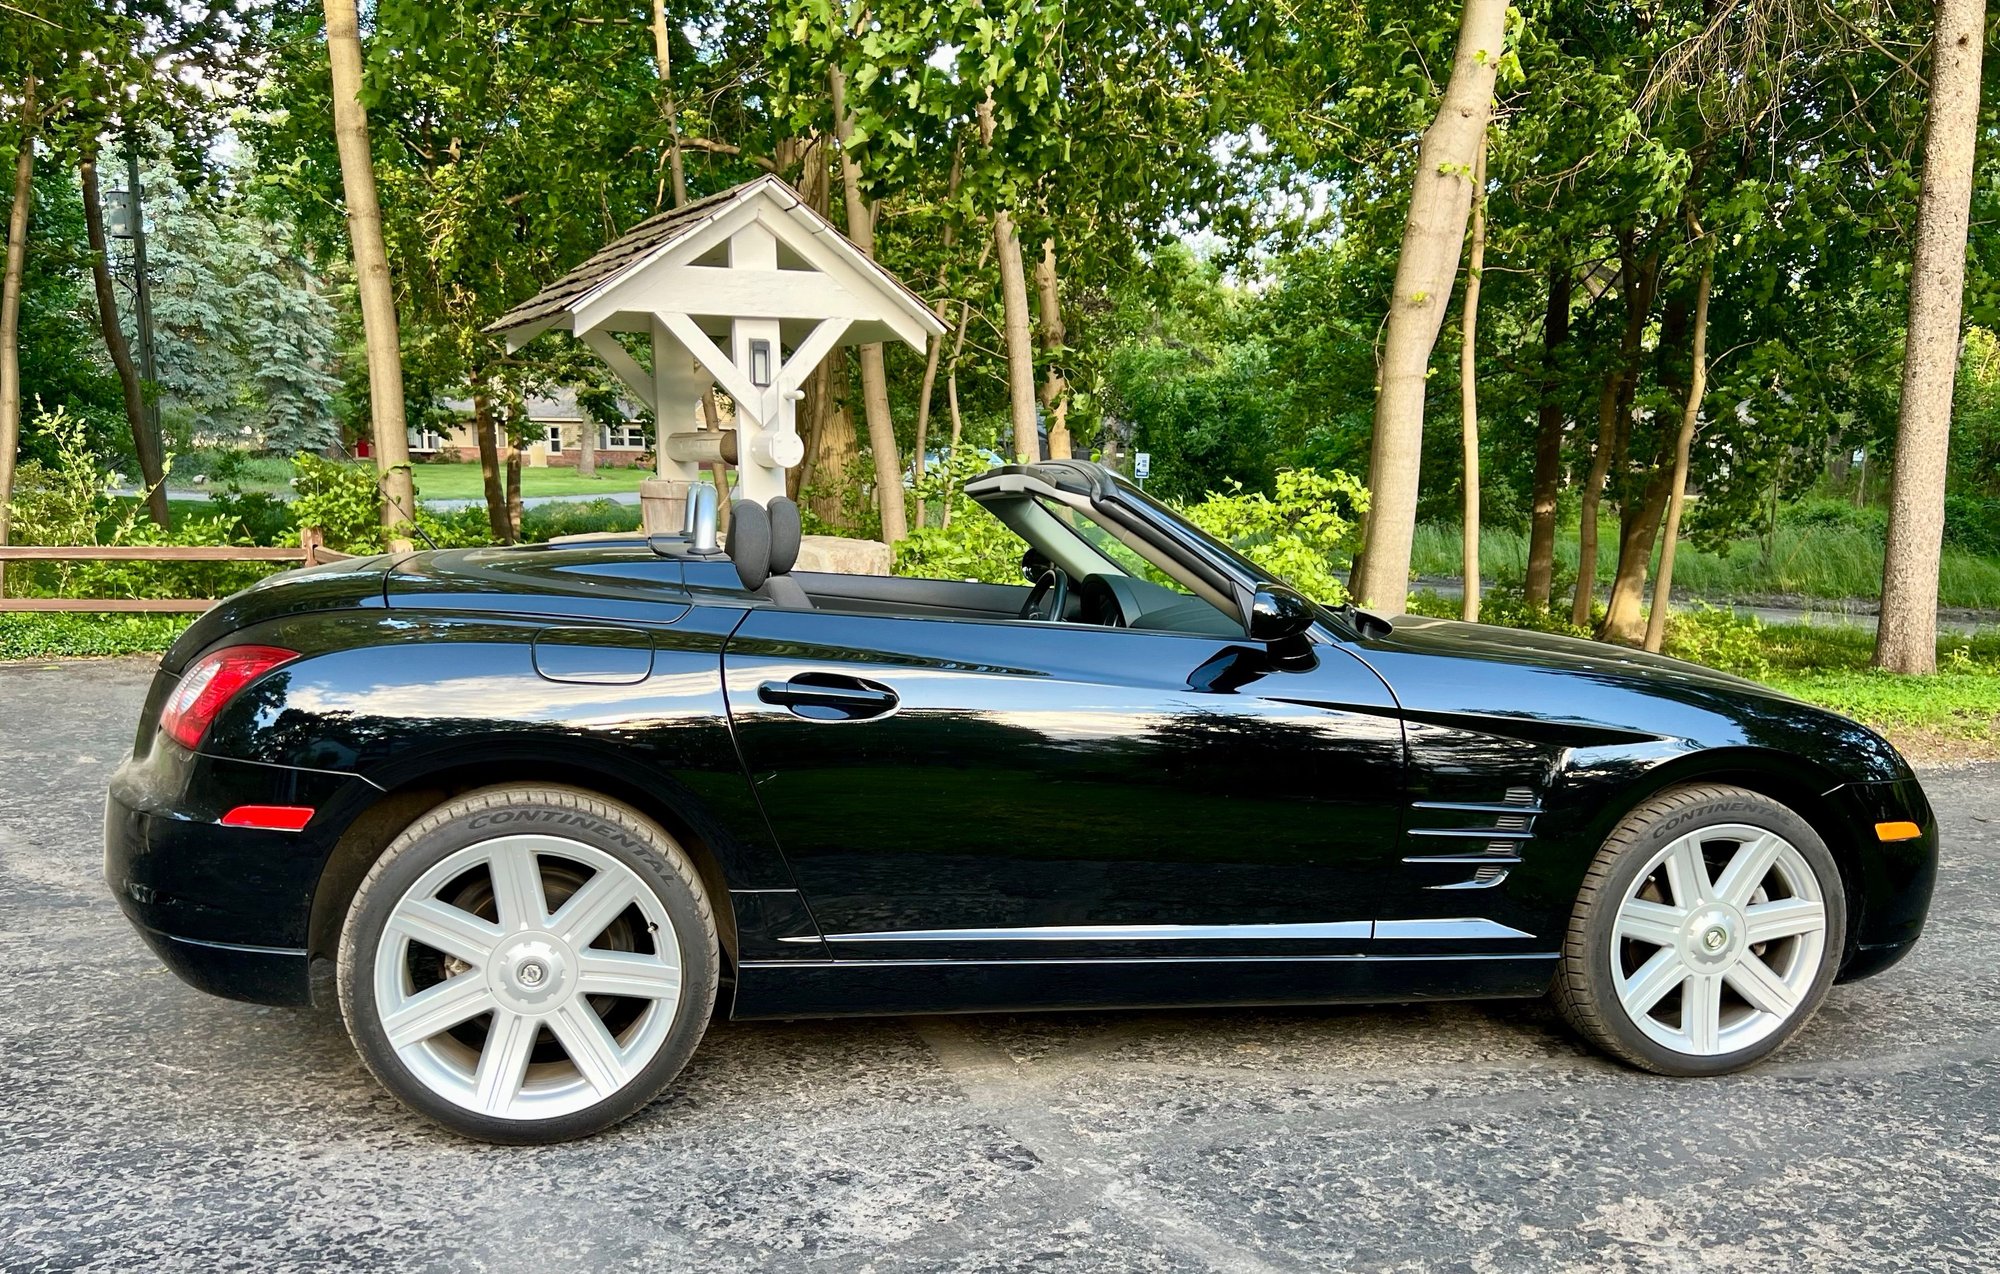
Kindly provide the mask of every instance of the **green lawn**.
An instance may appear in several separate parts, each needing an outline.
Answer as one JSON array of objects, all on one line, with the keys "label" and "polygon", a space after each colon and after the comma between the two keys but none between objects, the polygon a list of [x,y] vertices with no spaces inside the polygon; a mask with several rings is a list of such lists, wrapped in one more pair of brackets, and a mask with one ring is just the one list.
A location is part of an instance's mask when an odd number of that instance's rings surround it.
[{"label": "green lawn", "polygon": [[[564,495],[606,495],[637,490],[641,482],[652,476],[651,471],[633,468],[600,468],[594,477],[582,475],[572,468],[528,468],[522,470],[522,493],[525,498]],[[481,499],[484,493],[480,467],[475,463],[424,463],[413,466],[413,476],[420,499]]]}]

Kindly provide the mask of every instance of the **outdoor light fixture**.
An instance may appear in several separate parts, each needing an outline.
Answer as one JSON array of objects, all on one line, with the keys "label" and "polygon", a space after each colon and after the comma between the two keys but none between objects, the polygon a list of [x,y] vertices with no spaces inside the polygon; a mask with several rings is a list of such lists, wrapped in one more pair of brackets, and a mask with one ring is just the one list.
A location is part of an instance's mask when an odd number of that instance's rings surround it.
[{"label": "outdoor light fixture", "polygon": [[766,340],[751,340],[749,344],[749,376],[752,384],[760,388],[767,387],[772,383],[771,366],[771,343]]}]

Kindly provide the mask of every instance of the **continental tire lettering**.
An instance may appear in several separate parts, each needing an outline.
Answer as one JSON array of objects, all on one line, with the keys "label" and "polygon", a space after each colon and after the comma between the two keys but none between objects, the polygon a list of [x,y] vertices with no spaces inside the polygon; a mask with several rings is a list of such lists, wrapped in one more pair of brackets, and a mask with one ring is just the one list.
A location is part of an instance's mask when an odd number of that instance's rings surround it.
[{"label": "continental tire lettering", "polygon": [[548,826],[587,831],[627,847],[644,844],[621,826],[582,812],[555,809],[529,810],[500,809],[480,813],[466,820],[463,826],[472,831],[502,828],[512,824]]}]

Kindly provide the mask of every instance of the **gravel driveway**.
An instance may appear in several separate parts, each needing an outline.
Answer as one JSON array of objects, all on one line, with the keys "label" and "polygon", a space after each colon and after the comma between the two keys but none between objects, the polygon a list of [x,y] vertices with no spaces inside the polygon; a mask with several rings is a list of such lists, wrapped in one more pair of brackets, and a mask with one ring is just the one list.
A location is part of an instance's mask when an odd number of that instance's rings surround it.
[{"label": "gravel driveway", "polygon": [[1933,772],[1926,781],[1945,825],[1945,868],[1930,934],[1908,962],[1875,980],[1838,989],[1806,1035],[1770,1065],[1725,1081],[1667,1081],[1589,1055],[1537,1003],[1319,1010],[1033,1015],[716,1026],[670,1095],[623,1127],[589,1142],[526,1151],[464,1144],[409,1117],[367,1077],[331,1016],[224,1002],[191,991],[160,969],[122,920],[99,878],[101,792],[128,742],[149,667],[119,662],[0,666],[0,1269],[813,1269],[817,1270],[1551,1268],[1709,1270],[1993,1268],[2000,1239],[2000,947],[2000,766]]}]

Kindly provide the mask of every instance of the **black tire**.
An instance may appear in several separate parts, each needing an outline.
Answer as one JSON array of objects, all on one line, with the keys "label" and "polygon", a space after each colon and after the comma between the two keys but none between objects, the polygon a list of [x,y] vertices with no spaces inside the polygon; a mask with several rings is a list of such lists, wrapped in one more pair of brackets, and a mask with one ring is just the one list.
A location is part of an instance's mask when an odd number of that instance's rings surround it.
[{"label": "black tire", "polygon": [[[590,1135],[632,1116],[654,1099],[681,1071],[706,1030],[716,999],[720,966],[716,925],[700,876],[687,856],[661,828],[631,808],[591,793],[553,785],[486,788],[455,798],[420,818],[390,844],[363,880],[349,906],[340,937],[337,965],[338,1001],[347,1030],[368,1070],[395,1096],[412,1109],[457,1134],[482,1141],[516,1144],[552,1143]],[[672,924],[681,967],[681,988],[672,1023],[650,1061],[617,1091],[580,1110],[546,1119],[496,1118],[458,1104],[436,1092],[410,1072],[382,1029],[376,1001],[375,955],[393,909],[424,874],[456,852],[498,836],[543,830],[600,850],[631,869],[660,902]]]},{"label": "black tire", "polygon": [[[1570,922],[1551,995],[1563,1017],[1588,1041],[1613,1057],[1645,1070],[1670,1076],[1718,1076],[1751,1066],[1779,1049],[1805,1026],[1822,1003],[1836,975],[1844,949],[1846,916],[1844,888],[1836,861],[1812,826],[1789,808],[1759,793],[1727,785],[1701,784],[1667,790],[1631,812],[1609,836],[1588,869]],[[1649,863],[1671,844],[1693,830],[1736,823],[1777,833],[1797,850],[1817,881],[1825,911],[1824,944],[1807,989],[1783,1023],[1763,1038],[1738,1050],[1704,1055],[1667,1048],[1640,1028],[1621,1002],[1613,973],[1613,947],[1619,910]]]}]

